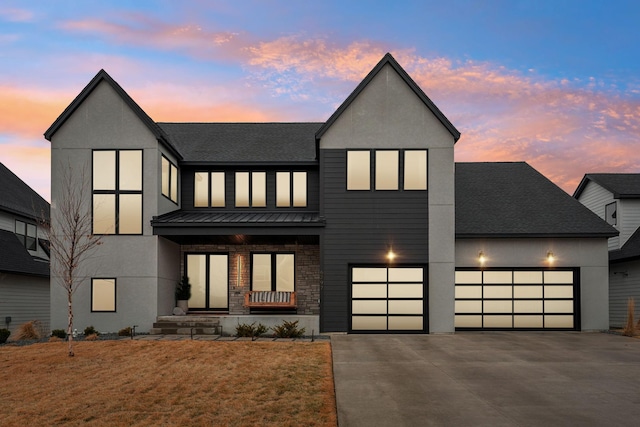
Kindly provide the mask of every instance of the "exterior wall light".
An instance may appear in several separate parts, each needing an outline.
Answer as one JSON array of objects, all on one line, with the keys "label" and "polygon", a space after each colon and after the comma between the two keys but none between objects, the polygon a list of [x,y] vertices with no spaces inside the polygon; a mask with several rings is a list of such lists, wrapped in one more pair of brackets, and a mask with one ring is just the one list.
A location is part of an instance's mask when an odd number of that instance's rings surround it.
[{"label": "exterior wall light", "polygon": [[478,260],[481,265],[484,265],[486,261],[486,257],[483,251],[480,251],[478,254]]},{"label": "exterior wall light", "polygon": [[548,251],[546,257],[547,262],[551,264],[552,263],[555,261],[555,257],[552,251]]},{"label": "exterior wall light", "polygon": [[396,255],[391,248],[390,248],[386,256],[389,261],[389,262],[393,262],[396,256]]}]

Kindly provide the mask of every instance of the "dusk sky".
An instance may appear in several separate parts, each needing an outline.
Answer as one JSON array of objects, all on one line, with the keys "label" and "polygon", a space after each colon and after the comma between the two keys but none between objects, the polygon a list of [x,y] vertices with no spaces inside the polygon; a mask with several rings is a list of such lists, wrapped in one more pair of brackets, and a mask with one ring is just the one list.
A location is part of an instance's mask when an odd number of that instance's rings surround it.
[{"label": "dusk sky", "polygon": [[387,51],[391,53],[463,135],[454,148],[456,161],[526,161],[572,195],[585,172],[640,172],[640,1],[505,0],[501,1],[241,1],[1,1],[0,6],[0,161],[49,201],[50,146],[42,134],[100,69],[105,69],[154,120],[205,122],[325,121]]}]

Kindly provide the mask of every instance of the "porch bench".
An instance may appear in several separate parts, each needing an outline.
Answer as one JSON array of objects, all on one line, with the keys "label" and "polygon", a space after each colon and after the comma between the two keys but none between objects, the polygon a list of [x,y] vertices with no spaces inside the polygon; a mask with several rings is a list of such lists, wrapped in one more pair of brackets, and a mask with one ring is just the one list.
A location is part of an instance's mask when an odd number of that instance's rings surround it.
[{"label": "porch bench", "polygon": [[257,308],[283,308],[288,309],[296,307],[296,292],[276,291],[249,291],[245,293],[244,302],[244,307]]}]

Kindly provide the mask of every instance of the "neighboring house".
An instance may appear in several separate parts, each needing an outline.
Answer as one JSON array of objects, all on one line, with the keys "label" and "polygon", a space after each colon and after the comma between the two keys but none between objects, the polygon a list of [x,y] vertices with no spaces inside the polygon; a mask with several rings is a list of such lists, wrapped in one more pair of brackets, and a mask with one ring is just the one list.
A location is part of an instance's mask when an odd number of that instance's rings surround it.
[{"label": "neighboring house", "polygon": [[[460,164],[454,167],[454,145],[461,135],[390,54],[385,56],[325,123],[155,123],[106,72],[100,71],[45,133],[52,146],[52,202],[64,191],[59,165],[88,165],[93,175],[85,184],[93,197],[85,205],[92,212],[93,232],[106,235],[94,258],[82,268],[90,279],[75,293],[75,319],[79,329],[89,324],[104,332],[134,325],[149,331],[158,316],[170,315],[174,308],[174,287],[182,275],[187,275],[193,286],[189,313],[218,317],[229,326],[257,320],[267,324],[295,318],[309,331],[452,333],[457,329],[538,329],[595,330],[608,328],[607,289],[607,239],[617,231],[526,164]],[[52,286],[53,326],[64,327],[64,293]],[[255,294],[280,307],[264,311],[252,306]]]},{"label": "neighboring house", "polygon": [[633,296],[638,308],[640,301],[640,174],[620,173],[596,173],[585,175],[574,193],[574,197],[618,230],[620,234],[609,239],[609,294],[610,326],[615,327],[622,327],[626,323],[628,299]]},{"label": "neighboring house", "polygon": [[12,332],[23,323],[34,320],[39,320],[44,331],[49,329],[50,292],[49,287],[49,251],[48,242],[40,225],[49,219],[49,205],[46,201],[0,162],[0,328],[8,327]]}]

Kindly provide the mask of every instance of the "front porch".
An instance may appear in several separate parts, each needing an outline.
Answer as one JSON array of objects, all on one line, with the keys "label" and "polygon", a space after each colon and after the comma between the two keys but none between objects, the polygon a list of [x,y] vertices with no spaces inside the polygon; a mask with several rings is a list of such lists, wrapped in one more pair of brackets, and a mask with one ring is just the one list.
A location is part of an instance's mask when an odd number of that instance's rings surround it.
[{"label": "front porch", "polygon": [[235,335],[237,326],[243,324],[261,323],[269,328],[281,324],[285,321],[290,322],[298,321],[298,329],[305,328],[305,336],[319,335],[319,315],[277,314],[278,313],[262,314],[232,315],[224,314],[199,314],[176,316],[158,316],[150,332],[153,335],[221,335],[226,336]]}]

